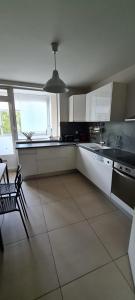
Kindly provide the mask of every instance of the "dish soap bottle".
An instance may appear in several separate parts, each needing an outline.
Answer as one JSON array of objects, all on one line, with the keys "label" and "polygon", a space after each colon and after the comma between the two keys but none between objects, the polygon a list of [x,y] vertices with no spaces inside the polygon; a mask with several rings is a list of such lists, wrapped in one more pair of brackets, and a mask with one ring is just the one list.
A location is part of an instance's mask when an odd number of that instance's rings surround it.
[{"label": "dish soap bottle", "polygon": [[75,131],[74,140],[75,142],[79,142],[79,131],[77,130]]}]

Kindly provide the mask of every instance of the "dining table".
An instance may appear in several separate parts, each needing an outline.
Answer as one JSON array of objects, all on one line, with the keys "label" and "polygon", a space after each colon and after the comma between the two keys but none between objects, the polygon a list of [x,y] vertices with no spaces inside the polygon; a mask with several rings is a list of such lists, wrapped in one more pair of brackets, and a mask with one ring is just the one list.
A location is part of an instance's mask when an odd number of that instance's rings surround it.
[{"label": "dining table", "polygon": [[[9,183],[9,179],[8,172],[7,164],[3,162],[1,163],[0,164],[0,184],[3,179],[5,180],[5,175],[6,177],[7,183]],[[0,248],[3,252],[4,248],[3,241],[1,231],[1,227],[3,222],[3,218],[2,221],[0,219]]]}]

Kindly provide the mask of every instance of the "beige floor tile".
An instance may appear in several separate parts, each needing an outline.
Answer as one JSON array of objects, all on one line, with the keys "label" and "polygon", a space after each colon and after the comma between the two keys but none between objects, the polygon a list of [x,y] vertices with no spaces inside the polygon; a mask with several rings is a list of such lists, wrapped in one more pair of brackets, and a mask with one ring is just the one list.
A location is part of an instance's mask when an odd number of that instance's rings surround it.
[{"label": "beige floor tile", "polygon": [[28,207],[27,211],[28,213],[29,221],[27,221],[27,225],[29,232],[30,236],[32,236],[42,233],[46,232],[47,230],[45,219],[42,207],[40,206],[30,206],[32,207]]},{"label": "beige floor tile", "polygon": [[38,188],[38,179],[32,179],[34,180],[29,180],[23,181],[23,186],[24,186],[29,189],[30,188],[34,190],[37,190]]},{"label": "beige floor tile", "polygon": [[7,244],[14,243],[27,238],[26,235],[21,219],[19,212],[12,212],[14,213],[5,214],[4,217],[2,225],[2,235],[4,243],[5,244]]},{"label": "beige floor tile", "polygon": [[62,184],[55,184],[53,185],[49,183],[49,184],[44,185],[42,184],[39,185],[39,193],[42,205],[43,204],[51,203],[53,202],[62,200],[66,199],[71,198],[70,194],[68,192]]},{"label": "beige floor tile", "polygon": [[68,226],[64,228],[56,230],[49,232],[49,234],[51,241],[54,256],[59,277],[61,284],[64,284],[78,277],[79,276],[84,274],[110,261],[110,258],[104,248],[101,244],[96,236],[91,229],[86,221]]},{"label": "beige floor tile", "polygon": [[135,296],[123,277],[121,275],[113,263],[111,263],[77,280],[76,280],[62,288],[63,296],[63,300],[76,300],[74,299],[81,300],[134,300]]},{"label": "beige floor tile", "polygon": [[75,203],[71,200],[62,200],[60,201],[54,202],[49,204],[43,205],[43,208],[47,225],[48,230],[52,230],[70,224],[78,222],[84,219],[83,215],[80,212]]},{"label": "beige floor tile", "polygon": [[93,223],[91,219],[90,221],[91,225],[94,229],[110,253],[113,259],[114,259],[126,254],[128,250],[128,246],[130,233],[131,227],[131,222],[129,218],[119,211],[114,211],[116,212],[109,213],[98,217],[93,219]]},{"label": "beige floor tile", "polygon": [[[14,243],[19,241],[23,239],[26,239],[26,235],[22,222],[19,212],[15,212],[4,215],[4,216],[3,222],[1,216],[0,225],[2,221],[2,233],[4,244]],[[44,214],[41,206],[32,206],[27,208],[28,215],[29,217],[29,221],[25,220],[26,225],[30,236],[33,236],[38,234],[43,233],[47,231]]]},{"label": "beige floor tile", "polygon": [[55,184],[59,183],[58,184],[62,183],[62,179],[63,175],[56,175],[58,176],[54,176],[42,177],[38,179],[37,180],[38,184],[41,185],[39,184],[43,185],[46,185],[51,184],[51,185]]},{"label": "beige floor tile", "polygon": [[83,184],[77,183],[79,184],[75,183],[71,183],[71,184],[66,186],[67,189],[70,194],[74,199],[75,196],[75,198],[82,195],[84,196],[86,194],[91,193],[91,191],[88,185],[87,184]]},{"label": "beige floor tile", "polygon": [[23,186],[22,184],[24,194],[26,199],[26,201],[29,207],[30,206],[41,205],[39,193],[38,187],[37,180],[30,180],[23,182]]},{"label": "beige floor tile", "polygon": [[86,195],[82,195],[74,198],[77,203],[82,211],[84,216],[87,218],[88,218],[100,215],[104,213],[109,212],[115,210],[116,210],[116,208],[101,192],[97,191],[91,191],[90,193]]},{"label": "beige floor tile", "polygon": [[129,263],[128,255],[124,255],[126,256],[123,256],[117,260],[115,262],[119,268],[120,270],[123,274],[123,275],[127,280],[132,289],[134,289],[134,285],[133,281],[132,274],[130,266],[130,261]]},{"label": "beige floor tile", "polygon": [[66,187],[66,188],[69,192],[71,195],[71,196],[76,198],[76,197],[84,195],[91,194],[91,190],[92,191],[96,189],[94,186],[94,185],[87,181],[83,179],[79,180],[74,181],[74,180],[69,183],[64,183]]},{"label": "beige floor tile", "polygon": [[61,294],[59,289],[46,295],[40,298],[39,300],[62,300]]},{"label": "beige floor tile", "polygon": [[47,234],[43,234],[33,238],[29,242],[26,240],[13,245],[6,248],[4,253],[0,260],[0,299],[3,300],[15,299],[24,300],[32,300],[48,292],[57,288],[58,284],[56,273]]},{"label": "beige floor tile", "polygon": [[74,183],[85,182],[87,181],[85,177],[80,173],[78,172],[74,172],[76,173],[67,174],[63,174],[62,177],[62,182],[66,184]]}]

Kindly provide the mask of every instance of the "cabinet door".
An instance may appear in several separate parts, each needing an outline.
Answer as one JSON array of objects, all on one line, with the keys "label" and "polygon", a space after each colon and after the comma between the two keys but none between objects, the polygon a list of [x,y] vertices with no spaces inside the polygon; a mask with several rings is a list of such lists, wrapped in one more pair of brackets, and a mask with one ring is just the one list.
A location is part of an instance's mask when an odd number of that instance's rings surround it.
[{"label": "cabinet door", "polygon": [[[94,153],[80,147],[77,150],[77,155],[76,166],[79,171],[85,176],[89,179],[100,189],[105,193],[110,196],[111,191],[112,171],[112,164],[109,165],[111,166],[106,165],[102,162],[103,158],[103,157],[100,156],[98,161],[97,156],[97,154],[94,154]],[[103,175],[104,173],[104,177]]]},{"label": "cabinet door", "polygon": [[80,172],[81,173],[85,176],[88,177],[88,168],[87,161],[86,150],[80,147],[78,147],[76,153],[76,167]]},{"label": "cabinet door", "polygon": [[75,121],[73,122],[81,122],[86,121],[86,95],[75,95],[69,98],[69,121],[71,122]]},{"label": "cabinet door", "polygon": [[75,147],[71,146],[72,147],[68,146],[69,147],[55,147],[39,149],[37,151],[37,173],[40,174],[44,174],[67,170],[70,170],[75,168]]},{"label": "cabinet door", "polygon": [[110,119],[111,112],[112,94],[112,83],[111,83],[96,90],[91,92],[92,93],[87,94],[86,99],[86,120],[89,121],[97,122],[102,121],[109,121]]},{"label": "cabinet door", "polygon": [[90,92],[92,93],[88,93],[86,96],[86,121],[95,121],[96,117],[96,103],[95,99],[94,92]]},{"label": "cabinet door", "polygon": [[73,122],[73,96],[69,98],[69,121],[72,122]]},{"label": "cabinet door", "polygon": [[110,160],[110,165],[105,164],[103,160],[105,159],[101,156],[95,155],[94,159],[91,159],[92,170],[93,170],[91,177],[91,181],[101,190],[106,194],[109,196],[110,196],[111,192],[112,173],[112,163]]},{"label": "cabinet door", "polygon": [[28,177],[26,176],[36,175],[37,173],[37,159],[36,150],[30,150],[32,149],[25,150],[26,149],[22,150],[19,150],[18,153],[19,162],[22,167],[22,172],[23,178]]},{"label": "cabinet door", "polygon": [[74,103],[73,108],[74,112],[73,114],[75,123],[76,122],[86,121],[86,95],[76,95],[74,96],[73,105]]},{"label": "cabinet door", "polygon": [[94,170],[93,165],[94,167],[93,163],[94,159],[94,153],[91,152],[83,148],[79,147],[78,146],[77,150],[76,167],[82,174],[92,181],[93,181],[92,178],[93,174],[92,176]]}]

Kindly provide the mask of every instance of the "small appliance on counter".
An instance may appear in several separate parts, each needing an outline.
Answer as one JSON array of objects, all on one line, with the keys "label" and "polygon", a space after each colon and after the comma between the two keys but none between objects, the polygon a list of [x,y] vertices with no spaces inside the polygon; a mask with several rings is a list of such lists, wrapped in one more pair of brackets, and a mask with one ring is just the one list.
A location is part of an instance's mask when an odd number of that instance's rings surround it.
[{"label": "small appliance on counter", "polygon": [[62,141],[65,142],[73,142],[74,140],[74,135],[65,135],[62,137]]},{"label": "small appliance on counter", "polygon": [[74,136],[74,140],[75,142],[79,142],[80,140],[79,132],[80,131],[76,130]]}]

